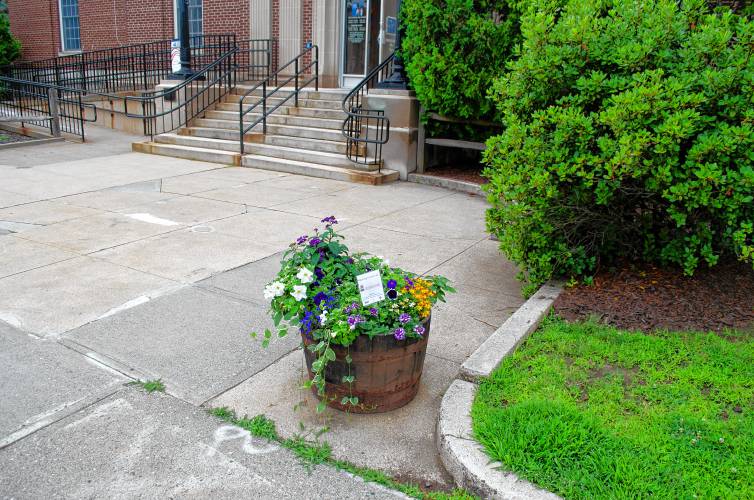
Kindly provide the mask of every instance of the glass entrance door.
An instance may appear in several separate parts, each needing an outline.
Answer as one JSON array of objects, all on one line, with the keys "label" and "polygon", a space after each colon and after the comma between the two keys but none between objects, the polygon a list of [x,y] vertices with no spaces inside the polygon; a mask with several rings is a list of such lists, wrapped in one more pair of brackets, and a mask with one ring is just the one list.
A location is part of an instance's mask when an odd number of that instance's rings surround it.
[{"label": "glass entrance door", "polygon": [[365,77],[367,69],[367,60],[370,34],[368,29],[370,14],[370,0],[344,0],[343,45],[342,87],[351,88]]},{"label": "glass entrance door", "polygon": [[379,38],[379,62],[381,62],[391,54],[395,49],[396,38],[398,27],[397,8],[398,0],[382,0],[380,19],[381,19]]},{"label": "glass entrance door", "polygon": [[391,54],[395,47],[396,35],[398,26],[397,13],[398,0],[343,0],[343,22],[342,27],[343,39],[343,56],[341,76],[341,86],[345,88],[352,88],[362,80],[368,72]]}]

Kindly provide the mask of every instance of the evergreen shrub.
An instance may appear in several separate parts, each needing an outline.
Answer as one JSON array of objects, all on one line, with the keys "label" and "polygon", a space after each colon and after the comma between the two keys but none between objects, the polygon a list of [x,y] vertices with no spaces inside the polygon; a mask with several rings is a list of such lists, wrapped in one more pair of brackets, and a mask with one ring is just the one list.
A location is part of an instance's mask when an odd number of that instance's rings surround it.
[{"label": "evergreen shrub", "polygon": [[18,58],[21,54],[21,44],[11,33],[9,21],[7,14],[3,13],[0,13],[0,67],[8,65]]},{"label": "evergreen shrub", "polygon": [[712,10],[703,0],[565,0],[562,5],[532,9],[521,18],[522,44],[517,57],[494,83],[491,94],[504,118],[505,132],[489,140],[485,155],[488,196],[492,204],[487,217],[489,231],[497,235],[503,252],[522,267],[524,276],[536,284],[555,275],[588,276],[603,262],[626,258],[680,265],[690,275],[700,264],[715,265],[726,253],[751,262],[754,254],[754,21],[725,7]]},{"label": "evergreen shrub", "polygon": [[518,2],[511,0],[402,0],[401,22],[405,30],[402,42],[402,51],[408,76],[417,97],[427,110],[448,116],[466,119],[493,119],[499,115],[494,105],[487,97],[488,90],[510,56],[513,48],[520,40]]}]

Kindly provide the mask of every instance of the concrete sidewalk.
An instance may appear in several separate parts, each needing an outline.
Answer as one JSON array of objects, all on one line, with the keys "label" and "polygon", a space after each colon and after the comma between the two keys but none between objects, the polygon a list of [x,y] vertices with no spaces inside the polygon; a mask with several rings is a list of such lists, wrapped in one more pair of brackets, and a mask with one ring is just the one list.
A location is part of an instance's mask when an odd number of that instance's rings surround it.
[{"label": "concrete sidewalk", "polygon": [[[331,427],[324,438],[333,445],[336,457],[416,481],[448,487],[448,478],[437,459],[433,442],[434,425],[442,394],[456,375],[461,363],[522,301],[514,267],[503,258],[484,232],[484,199],[406,182],[371,188],[340,182],[133,153],[122,146],[131,138],[109,132],[90,144],[64,144],[65,161],[51,162],[58,144],[25,149],[23,157],[0,153],[0,350],[0,396],[4,402],[0,425],[0,464],[22,464],[49,479],[64,469],[70,475],[68,497],[108,491],[103,483],[83,489],[87,471],[77,466],[35,470],[59,446],[64,456],[87,455],[103,439],[123,439],[120,428],[94,425],[80,441],[75,433],[55,432],[51,426],[78,421],[99,405],[124,398],[137,415],[144,406],[152,424],[172,428],[176,412],[187,411],[204,427],[209,416],[196,407],[229,406],[240,415],[264,413],[273,418],[285,437],[299,432],[299,421],[308,429]],[[389,257],[393,264],[415,272],[447,275],[459,291],[433,313],[433,325],[422,388],[416,400],[398,411],[383,415],[349,416],[328,410],[324,415],[314,415],[314,398],[300,389],[302,361],[298,338],[286,338],[264,350],[247,335],[270,324],[261,290],[277,270],[281,253],[294,238],[309,231],[326,215],[337,216],[349,247]],[[158,378],[165,382],[168,395],[147,399],[122,388],[125,380]],[[187,465],[186,471],[208,484],[232,473],[222,467],[193,470]],[[0,484],[12,484],[11,496],[26,496],[24,482],[0,468]],[[133,439],[150,434],[146,420],[133,417]],[[276,498],[298,491],[299,479],[293,476]],[[180,458],[192,445],[166,447]],[[104,454],[102,468],[113,467],[118,458]],[[118,450],[139,457],[142,449]],[[371,490],[360,482],[354,492]]]}]

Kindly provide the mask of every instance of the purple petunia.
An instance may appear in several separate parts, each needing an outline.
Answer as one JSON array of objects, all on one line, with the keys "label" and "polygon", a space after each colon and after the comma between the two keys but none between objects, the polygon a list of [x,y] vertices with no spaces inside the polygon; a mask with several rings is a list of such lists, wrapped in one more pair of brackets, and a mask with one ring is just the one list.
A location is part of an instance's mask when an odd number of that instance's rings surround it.
[{"label": "purple petunia", "polygon": [[300,321],[301,325],[300,329],[302,333],[309,337],[312,330],[314,319],[315,321],[316,317],[312,311],[306,311],[304,317]]},{"label": "purple petunia", "polygon": [[365,319],[360,315],[353,315],[348,317],[347,321],[350,329],[353,330],[355,329],[357,324],[365,322]]},{"label": "purple petunia", "polygon": [[344,312],[348,314],[358,309],[359,308],[359,304],[355,302],[352,303],[352,304],[344,308]]},{"label": "purple petunia", "polygon": [[321,243],[321,239],[316,237],[309,239],[309,245],[312,246],[316,246],[320,244]]},{"label": "purple petunia", "polygon": [[323,292],[319,292],[314,296],[313,300],[316,305],[319,306],[322,302],[327,300],[327,295]]},{"label": "purple petunia", "polygon": [[335,216],[330,216],[322,219],[321,222],[326,224],[329,225],[338,224],[338,222]]},{"label": "purple petunia", "polygon": [[373,307],[369,309],[369,313],[373,316],[377,316],[378,314],[378,309]]},{"label": "purple petunia", "polygon": [[405,338],[405,331],[403,328],[399,327],[394,330],[394,337],[398,340],[404,340]]},{"label": "purple petunia", "polygon": [[411,322],[411,317],[410,315],[406,313],[402,313],[399,317],[399,321],[404,324],[409,322],[410,320]]},{"label": "purple petunia", "polygon": [[324,271],[319,267],[317,267],[314,269],[314,273],[318,279],[322,279],[325,275]]},{"label": "purple petunia", "polygon": [[413,330],[414,330],[415,333],[420,336],[424,335],[425,331],[426,331],[424,327],[421,325],[416,325]]},{"label": "purple petunia", "polygon": [[390,289],[395,289],[397,285],[397,281],[393,279],[387,281],[387,288]]},{"label": "purple petunia", "polygon": [[414,281],[409,278],[407,275],[405,278],[407,285],[406,284],[406,289],[409,289],[413,287],[414,285]]}]

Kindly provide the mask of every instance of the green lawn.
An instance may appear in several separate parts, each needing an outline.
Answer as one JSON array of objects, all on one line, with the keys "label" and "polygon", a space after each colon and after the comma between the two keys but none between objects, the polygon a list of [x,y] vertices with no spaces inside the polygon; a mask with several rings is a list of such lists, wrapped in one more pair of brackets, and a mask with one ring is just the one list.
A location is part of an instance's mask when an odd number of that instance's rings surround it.
[{"label": "green lawn", "polygon": [[722,337],[713,334],[691,333],[666,333],[650,335],[622,331],[591,323],[570,324],[557,320],[549,320],[487,380],[482,383],[472,409],[474,432],[491,457],[538,485],[569,498],[754,498],[754,339],[749,335]]}]

